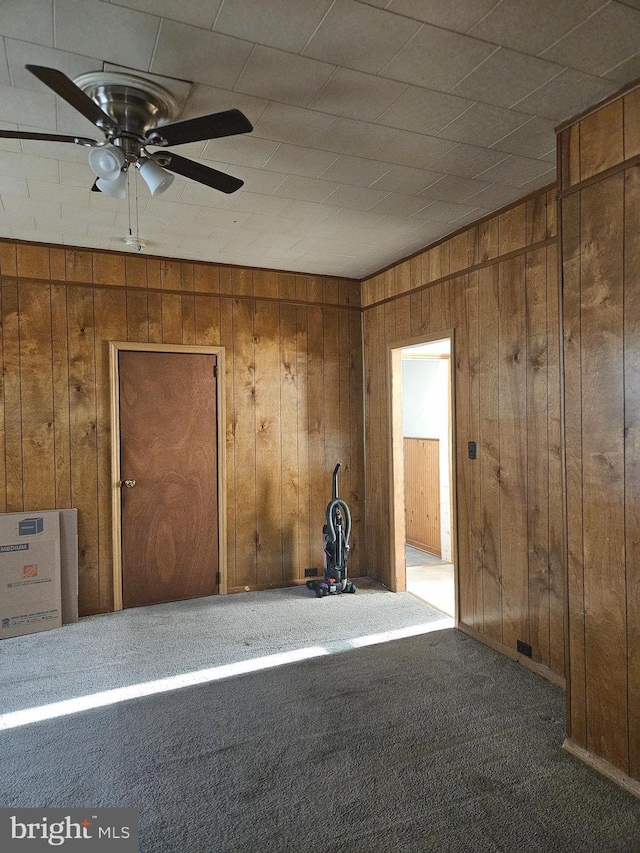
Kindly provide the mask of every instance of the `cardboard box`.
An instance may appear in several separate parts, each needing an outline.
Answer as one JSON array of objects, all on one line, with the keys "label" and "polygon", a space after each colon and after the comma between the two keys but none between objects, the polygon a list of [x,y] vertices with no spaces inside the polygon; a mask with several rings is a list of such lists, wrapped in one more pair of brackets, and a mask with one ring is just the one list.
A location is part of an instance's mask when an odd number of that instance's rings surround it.
[{"label": "cardboard box", "polygon": [[[62,612],[60,570],[60,518],[58,510],[38,513],[0,515],[0,638],[14,637],[58,627],[62,624]],[[33,532],[25,533],[26,528]]]},{"label": "cardboard box", "polygon": [[78,542],[77,509],[58,510],[60,521],[60,550],[61,572],[62,625],[78,622]]}]

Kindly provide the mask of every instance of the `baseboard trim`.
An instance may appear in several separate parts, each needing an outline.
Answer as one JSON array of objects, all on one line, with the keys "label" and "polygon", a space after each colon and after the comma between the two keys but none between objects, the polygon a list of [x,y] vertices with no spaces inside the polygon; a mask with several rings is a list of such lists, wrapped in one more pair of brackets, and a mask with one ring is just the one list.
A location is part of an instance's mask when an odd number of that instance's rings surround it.
[{"label": "baseboard trim", "polygon": [[606,760],[596,755],[579,745],[569,738],[565,738],[563,745],[563,749],[581,761],[594,770],[603,775],[634,796],[640,798],[640,781],[636,780],[629,776]]},{"label": "baseboard trim", "polygon": [[476,640],[482,643],[513,660],[559,687],[566,689],[565,677],[553,671],[547,667],[512,649],[506,645],[489,637],[461,622],[458,622],[457,629]]}]

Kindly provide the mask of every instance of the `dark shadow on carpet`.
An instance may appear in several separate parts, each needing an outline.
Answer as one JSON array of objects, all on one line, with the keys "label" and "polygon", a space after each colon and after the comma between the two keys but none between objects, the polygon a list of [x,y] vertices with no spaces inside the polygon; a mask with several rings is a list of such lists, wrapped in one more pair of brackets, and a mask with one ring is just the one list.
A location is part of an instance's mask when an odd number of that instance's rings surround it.
[{"label": "dark shadow on carpet", "polygon": [[0,791],[3,806],[127,806],[141,809],[141,851],[193,853],[419,853],[423,851],[608,853],[640,850],[639,802],[562,751],[565,700],[561,690],[457,631],[449,630],[337,654],[27,726],[0,733]]}]

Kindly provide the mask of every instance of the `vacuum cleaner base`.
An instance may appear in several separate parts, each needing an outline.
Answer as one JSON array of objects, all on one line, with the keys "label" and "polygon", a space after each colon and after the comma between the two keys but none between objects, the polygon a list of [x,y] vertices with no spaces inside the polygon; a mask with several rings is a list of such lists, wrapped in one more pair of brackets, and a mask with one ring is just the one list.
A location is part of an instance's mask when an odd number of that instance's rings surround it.
[{"label": "vacuum cleaner base", "polygon": [[355,593],[356,589],[354,585],[349,579],[341,582],[331,578],[309,581],[308,580],[306,585],[309,590],[314,590],[318,599],[327,595],[334,595],[344,593]]}]

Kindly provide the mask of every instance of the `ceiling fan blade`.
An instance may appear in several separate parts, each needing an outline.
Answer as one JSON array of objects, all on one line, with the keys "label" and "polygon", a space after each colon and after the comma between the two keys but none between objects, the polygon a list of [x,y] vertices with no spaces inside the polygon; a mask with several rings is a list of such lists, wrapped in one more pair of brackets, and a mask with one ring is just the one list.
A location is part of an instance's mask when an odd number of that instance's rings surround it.
[{"label": "ceiling fan blade", "polygon": [[60,70],[29,64],[24,66],[35,76],[96,126],[103,130],[118,133],[120,129],[111,117],[106,113],[68,77]]},{"label": "ceiling fan blade", "polygon": [[224,193],[231,194],[244,185],[243,181],[213,168],[205,166],[169,151],[162,151],[156,159],[164,168],[220,191]]},{"label": "ceiling fan blade", "polygon": [[97,178],[94,182],[94,183],[91,188],[91,192],[95,192],[100,193],[102,192],[98,186],[97,185],[98,180]]},{"label": "ceiling fan blade", "polygon": [[[253,130],[253,126],[243,113],[236,109],[229,110],[161,126],[150,131],[147,137],[149,144],[159,144],[174,145],[205,140],[246,133]],[[155,142],[159,139],[164,141],[161,143]]]},{"label": "ceiling fan blade", "polygon": [[89,138],[66,135],[16,131],[0,130],[0,138],[7,138],[58,142],[69,143],[73,143],[86,146],[95,146],[97,141]]}]

